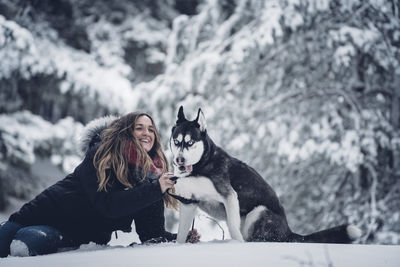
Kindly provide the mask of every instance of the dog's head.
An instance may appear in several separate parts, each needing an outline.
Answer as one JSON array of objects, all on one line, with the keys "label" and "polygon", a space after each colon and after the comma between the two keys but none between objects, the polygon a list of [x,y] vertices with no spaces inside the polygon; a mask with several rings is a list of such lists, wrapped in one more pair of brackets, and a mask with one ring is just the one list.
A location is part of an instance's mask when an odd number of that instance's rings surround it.
[{"label": "dog's head", "polygon": [[193,166],[201,160],[205,148],[204,143],[206,132],[206,124],[204,116],[200,108],[198,111],[197,118],[192,121],[186,119],[183,111],[183,107],[181,106],[178,112],[176,124],[172,129],[172,132],[170,140],[170,149],[173,155],[173,162],[175,171],[175,175],[182,176],[188,176],[193,170]]}]

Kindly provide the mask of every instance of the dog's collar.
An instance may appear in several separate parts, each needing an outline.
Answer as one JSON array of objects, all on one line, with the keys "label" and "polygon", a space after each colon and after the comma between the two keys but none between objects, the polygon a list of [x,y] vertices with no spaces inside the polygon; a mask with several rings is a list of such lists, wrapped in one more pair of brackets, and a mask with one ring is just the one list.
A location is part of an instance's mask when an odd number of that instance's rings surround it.
[{"label": "dog's collar", "polygon": [[200,202],[197,200],[193,199],[189,199],[176,195],[172,194],[169,192],[170,188],[169,187],[166,191],[167,194],[172,197],[176,199],[182,203],[187,205],[190,204],[197,204]]}]

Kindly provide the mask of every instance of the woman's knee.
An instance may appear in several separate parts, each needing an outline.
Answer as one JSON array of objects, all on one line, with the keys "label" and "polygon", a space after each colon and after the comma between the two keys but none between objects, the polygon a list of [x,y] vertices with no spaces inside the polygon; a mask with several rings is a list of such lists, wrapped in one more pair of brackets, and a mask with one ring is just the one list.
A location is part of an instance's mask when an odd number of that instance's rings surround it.
[{"label": "woman's knee", "polygon": [[17,223],[9,221],[6,222],[0,226],[0,257],[6,257],[9,255],[10,251],[10,245],[14,237],[18,230],[22,228],[23,226]]},{"label": "woman's knee", "polygon": [[28,256],[41,255],[53,253],[57,252],[58,249],[63,246],[63,236],[59,231],[52,227],[48,226],[41,225],[39,226],[30,226],[22,228],[16,233],[12,242],[10,246],[10,255],[15,256]]}]

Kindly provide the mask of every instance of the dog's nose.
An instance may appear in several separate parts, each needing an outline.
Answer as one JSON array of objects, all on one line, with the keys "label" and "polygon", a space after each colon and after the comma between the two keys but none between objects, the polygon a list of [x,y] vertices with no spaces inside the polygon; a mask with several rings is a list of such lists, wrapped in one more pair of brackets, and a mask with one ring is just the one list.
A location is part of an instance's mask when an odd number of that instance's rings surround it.
[{"label": "dog's nose", "polygon": [[185,161],[186,160],[182,157],[177,157],[176,161],[178,165],[183,165]]}]

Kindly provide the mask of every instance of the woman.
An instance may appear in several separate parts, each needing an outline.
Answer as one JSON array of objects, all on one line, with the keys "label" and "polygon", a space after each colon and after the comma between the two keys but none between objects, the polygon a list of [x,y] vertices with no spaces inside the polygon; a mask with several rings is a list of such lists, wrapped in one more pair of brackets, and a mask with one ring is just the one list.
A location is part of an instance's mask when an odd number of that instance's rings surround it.
[{"label": "woman", "polygon": [[110,241],[112,232],[118,230],[130,232],[132,221],[135,221],[136,230],[142,242],[154,239],[168,241],[173,240],[177,236],[165,231],[164,222],[164,201],[167,207],[177,207],[176,200],[170,198],[165,193],[167,189],[173,188],[174,182],[169,179],[173,176],[168,170],[169,166],[161,145],[159,135],[152,119],[148,114],[134,112],[116,119],[108,117],[90,123],[86,128],[84,141],[85,159],[74,171],[65,178],[42,192],[36,198],[22,206],[20,210],[11,215],[9,219],[0,229],[0,256],[5,257],[9,254],[22,256],[47,254],[71,248],[76,248],[85,243],[94,242],[98,244],[106,244]]}]

